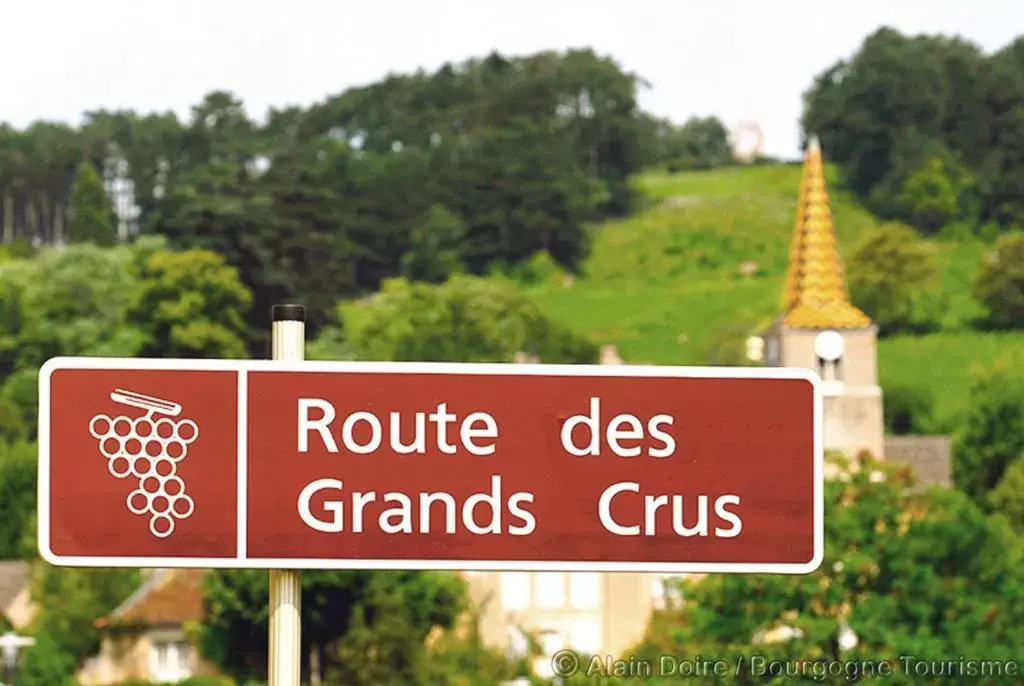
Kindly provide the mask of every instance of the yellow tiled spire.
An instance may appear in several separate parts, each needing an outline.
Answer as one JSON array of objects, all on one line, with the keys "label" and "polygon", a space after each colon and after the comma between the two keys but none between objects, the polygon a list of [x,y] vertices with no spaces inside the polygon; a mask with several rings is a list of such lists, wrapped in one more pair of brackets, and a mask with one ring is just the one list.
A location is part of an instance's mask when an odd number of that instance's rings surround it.
[{"label": "yellow tiled spire", "polygon": [[809,142],[805,158],[798,198],[796,223],[790,248],[789,263],[783,296],[783,323],[789,327],[816,329],[863,328],[871,325],[870,318],[850,303],[832,219],[825,184],[820,146],[816,137],[812,137]]}]

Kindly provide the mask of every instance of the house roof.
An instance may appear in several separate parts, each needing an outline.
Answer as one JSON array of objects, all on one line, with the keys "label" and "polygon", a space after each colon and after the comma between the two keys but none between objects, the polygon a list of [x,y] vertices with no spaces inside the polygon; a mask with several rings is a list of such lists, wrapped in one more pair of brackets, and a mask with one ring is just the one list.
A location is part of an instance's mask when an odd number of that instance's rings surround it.
[{"label": "house roof", "polygon": [[7,608],[30,582],[31,568],[30,563],[19,560],[6,560],[0,562],[0,608]]},{"label": "house roof", "polygon": [[821,150],[817,138],[812,136],[806,152],[798,198],[796,222],[790,248],[789,264],[783,296],[783,324],[793,328],[816,329],[837,329],[866,328],[872,325],[871,319],[850,302],[827,195]]},{"label": "house roof", "polygon": [[153,626],[160,625],[178,625],[201,620],[203,616],[203,603],[201,581],[205,572],[200,570],[176,569],[172,570],[158,570],[125,601],[108,616],[97,620],[96,625],[102,627],[133,625]]}]

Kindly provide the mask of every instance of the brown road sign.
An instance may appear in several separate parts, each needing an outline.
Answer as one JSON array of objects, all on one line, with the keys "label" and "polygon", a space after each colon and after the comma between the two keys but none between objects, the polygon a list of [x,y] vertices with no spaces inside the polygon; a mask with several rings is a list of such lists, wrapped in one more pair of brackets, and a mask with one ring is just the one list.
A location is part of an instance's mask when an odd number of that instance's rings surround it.
[{"label": "brown road sign", "polygon": [[808,573],[820,565],[823,553],[821,399],[818,377],[798,369],[402,363],[374,363],[56,358],[43,367],[40,384],[39,542],[42,555],[53,564],[73,566],[162,566],[268,568],[489,569]]}]

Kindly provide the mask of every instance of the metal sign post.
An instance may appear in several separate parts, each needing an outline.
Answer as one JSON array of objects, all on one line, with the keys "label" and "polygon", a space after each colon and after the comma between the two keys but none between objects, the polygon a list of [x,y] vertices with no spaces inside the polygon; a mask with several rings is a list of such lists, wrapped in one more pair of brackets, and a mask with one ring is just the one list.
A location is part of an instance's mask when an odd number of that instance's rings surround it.
[{"label": "metal sign post", "polygon": [[[299,570],[282,570],[274,569],[269,572],[269,623],[268,686],[300,686],[301,666],[301,576]],[[298,305],[273,306],[271,333],[271,359],[291,362],[304,361],[305,351],[305,309]]]}]

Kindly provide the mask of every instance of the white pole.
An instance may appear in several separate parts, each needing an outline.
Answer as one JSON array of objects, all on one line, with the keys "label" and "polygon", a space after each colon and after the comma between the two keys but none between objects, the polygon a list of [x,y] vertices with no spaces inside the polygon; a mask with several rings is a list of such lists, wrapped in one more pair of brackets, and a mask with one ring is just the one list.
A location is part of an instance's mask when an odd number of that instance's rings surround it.
[{"label": "white pole", "polygon": [[[271,570],[269,574],[269,647],[268,686],[300,686],[301,666],[301,575],[297,570]],[[305,311],[302,305],[279,305],[272,307],[271,345],[271,359],[292,362],[305,360]]]}]

